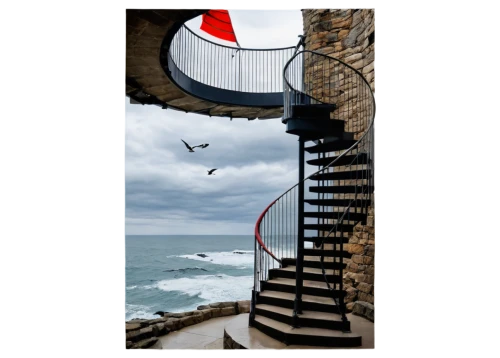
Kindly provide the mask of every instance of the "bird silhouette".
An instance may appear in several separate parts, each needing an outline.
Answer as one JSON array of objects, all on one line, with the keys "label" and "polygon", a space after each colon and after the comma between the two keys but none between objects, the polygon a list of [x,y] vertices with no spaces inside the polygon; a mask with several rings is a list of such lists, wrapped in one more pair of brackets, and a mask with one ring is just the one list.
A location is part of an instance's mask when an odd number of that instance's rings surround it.
[{"label": "bird silhouette", "polygon": [[207,170],[209,176],[210,175],[216,175],[212,173],[216,170],[218,169],[216,167],[215,169]]},{"label": "bird silhouette", "polygon": [[185,141],[181,139],[181,140],[185,145],[189,151],[190,152],[194,152],[193,147],[192,147],[185,142]]},{"label": "bird silhouette", "polygon": [[201,147],[202,149],[207,147],[210,145],[208,144],[203,144],[195,146],[194,146],[191,148]]},{"label": "bird silhouette", "polygon": [[202,149],[207,147],[210,145],[208,144],[203,144],[195,146],[191,146],[185,142],[185,141],[181,139],[181,140],[185,145],[189,151],[190,152],[194,152],[194,150],[193,149],[197,147],[201,147]]}]

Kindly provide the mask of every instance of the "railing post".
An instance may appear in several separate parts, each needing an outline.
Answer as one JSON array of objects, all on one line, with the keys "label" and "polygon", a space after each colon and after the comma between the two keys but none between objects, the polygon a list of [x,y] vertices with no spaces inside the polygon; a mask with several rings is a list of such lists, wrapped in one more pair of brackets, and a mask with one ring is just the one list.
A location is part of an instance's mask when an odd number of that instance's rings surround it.
[{"label": "railing post", "polygon": [[[257,240],[255,237],[254,246],[254,287],[252,291],[250,311],[249,318],[249,326],[253,326],[253,325],[255,318],[256,296],[256,292],[258,288],[258,283],[260,271],[258,266],[258,262],[257,258],[260,253],[260,246],[257,245]],[[260,262],[259,265],[260,267]]]},{"label": "railing post", "polygon": [[298,224],[297,252],[296,273],[296,295],[294,303],[293,320],[293,326],[298,328],[299,324],[298,314],[302,314],[302,299],[303,277],[304,245],[304,168],[304,140],[301,136],[299,139],[299,174],[298,197]]}]

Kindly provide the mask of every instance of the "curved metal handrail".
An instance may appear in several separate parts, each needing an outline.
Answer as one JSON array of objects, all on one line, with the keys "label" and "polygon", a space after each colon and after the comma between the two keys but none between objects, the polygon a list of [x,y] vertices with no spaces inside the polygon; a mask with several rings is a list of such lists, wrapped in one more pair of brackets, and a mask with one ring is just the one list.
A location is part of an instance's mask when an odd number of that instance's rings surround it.
[{"label": "curved metal handrail", "polygon": [[210,40],[202,37],[197,34],[184,24],[183,23],[183,27],[184,27],[191,33],[195,36],[206,42],[208,42],[217,46],[225,47],[230,48],[236,50],[245,50],[266,51],[272,51],[288,49],[295,49],[295,46],[282,47],[276,48],[263,49],[259,48],[260,49],[254,48],[246,48],[230,46],[217,43]]},{"label": "curved metal handrail", "polygon": [[[263,243],[260,235],[259,228],[262,220],[273,204],[277,202],[300,184],[311,178],[311,177],[320,173],[332,167],[337,162],[358,146],[360,142],[364,139],[373,127],[376,109],[375,99],[372,90],[371,94],[373,102],[373,113],[370,119],[370,124],[359,139],[339,156],[338,156],[327,165],[315,172],[311,174],[291,187],[268,205],[260,215],[255,226],[255,235],[260,238],[259,243],[267,253],[268,249]],[[289,87],[293,88],[292,86],[288,81],[286,75],[286,70],[294,58],[304,53],[311,53],[315,55],[319,55],[330,59],[334,59],[340,63],[351,69],[358,74],[371,90],[371,87],[369,83],[360,72],[344,62],[344,61],[323,54],[308,50],[304,50],[299,52],[287,62],[283,71],[283,77],[284,81]],[[282,262],[272,254],[270,254],[277,262]],[[319,102],[323,103],[315,98],[313,98]]]},{"label": "curved metal handrail", "polygon": [[264,216],[267,211],[276,201],[276,200],[271,203],[268,206],[261,214],[258,219],[255,228],[254,232],[255,236],[257,242],[260,246],[266,252],[275,260],[279,263],[281,264],[281,260],[278,259],[266,246],[263,242],[259,230],[260,223],[261,223]]},{"label": "curved metal handrail", "polygon": [[281,76],[282,69],[295,50],[296,46],[266,49],[240,48],[215,43],[198,35],[183,24],[177,24],[172,27],[163,40],[160,52],[160,62],[168,78],[180,88],[191,95],[200,99],[222,104],[268,108],[279,108],[283,106],[283,82]]},{"label": "curved metal handrail", "polygon": [[[287,61],[283,70],[283,79],[286,84],[292,88],[294,87],[289,83],[286,77],[286,71],[291,62],[299,55],[306,53],[312,53],[310,54],[321,56],[330,60],[334,60],[340,63],[349,68],[359,75],[360,77],[368,86],[371,90],[371,87],[369,83],[363,75],[356,69],[350,65],[339,59],[315,51],[307,50],[302,50],[295,55]],[[373,115],[371,119],[373,120],[375,116],[375,111],[376,105],[374,96],[372,90],[371,93],[373,101],[374,109]],[[300,90],[294,88],[296,91]],[[319,99],[314,98],[317,100]]]}]

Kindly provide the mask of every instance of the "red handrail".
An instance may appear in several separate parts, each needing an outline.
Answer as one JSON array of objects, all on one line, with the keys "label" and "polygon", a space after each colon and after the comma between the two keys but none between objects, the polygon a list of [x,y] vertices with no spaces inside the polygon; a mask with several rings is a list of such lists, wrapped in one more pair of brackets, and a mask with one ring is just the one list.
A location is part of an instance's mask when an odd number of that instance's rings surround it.
[{"label": "red handrail", "polygon": [[278,200],[276,199],[267,206],[265,210],[261,213],[256,223],[255,228],[255,236],[256,240],[259,244],[264,250],[266,252],[277,261],[280,263],[282,261],[275,257],[273,253],[269,251],[269,250],[265,245],[262,240],[259,230],[260,226],[260,224],[264,216],[272,205]]}]

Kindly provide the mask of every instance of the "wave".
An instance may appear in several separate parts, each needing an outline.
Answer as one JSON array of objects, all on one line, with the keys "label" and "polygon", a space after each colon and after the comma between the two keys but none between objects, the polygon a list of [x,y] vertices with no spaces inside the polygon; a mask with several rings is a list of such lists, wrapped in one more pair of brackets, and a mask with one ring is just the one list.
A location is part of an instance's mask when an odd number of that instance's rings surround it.
[{"label": "wave", "polygon": [[135,286],[128,286],[127,285],[126,290],[132,290],[138,287],[136,286],[138,285],[133,285]]},{"label": "wave", "polygon": [[254,256],[253,251],[245,250],[236,250],[228,252],[205,252],[193,254],[185,255],[178,255],[174,257],[177,257],[206,262],[214,264],[223,265],[235,266],[239,267],[243,266],[244,268],[249,267],[253,267],[254,260]]},{"label": "wave", "polygon": [[130,320],[134,318],[149,319],[153,319],[158,318],[158,315],[154,315],[154,312],[151,311],[151,307],[143,305],[127,304],[126,305],[126,315],[125,319],[126,321]]},{"label": "wave", "polygon": [[188,278],[183,278],[164,280],[160,281],[156,284],[156,288],[168,292],[177,291],[192,297],[197,296],[205,301],[196,304],[199,305],[223,301],[249,300],[251,297],[251,291],[253,287],[253,276],[231,276],[223,274],[217,275],[201,275]]},{"label": "wave", "polygon": [[189,268],[173,269],[169,269],[162,271],[165,272],[179,272],[183,273],[187,271],[196,271],[194,270],[209,271],[203,268],[197,267],[193,267],[195,268]]}]

